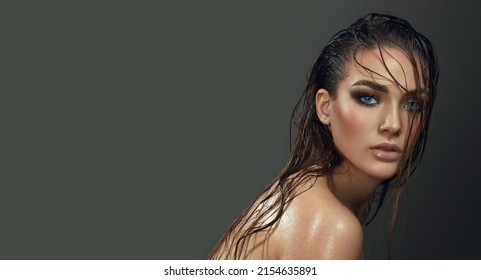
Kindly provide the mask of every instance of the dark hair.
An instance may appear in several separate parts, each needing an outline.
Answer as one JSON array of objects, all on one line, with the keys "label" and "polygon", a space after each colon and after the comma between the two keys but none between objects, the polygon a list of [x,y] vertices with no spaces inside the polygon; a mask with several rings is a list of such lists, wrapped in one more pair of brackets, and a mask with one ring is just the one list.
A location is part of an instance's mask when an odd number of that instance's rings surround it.
[{"label": "dark hair", "polygon": [[[395,16],[372,13],[358,20],[347,28],[334,35],[324,47],[309,73],[307,85],[291,116],[291,124],[297,125],[297,135],[288,160],[283,170],[263,192],[241,215],[231,226],[209,254],[209,258],[220,258],[219,251],[224,249],[222,257],[230,256],[234,258],[242,257],[248,237],[275,224],[281,217],[287,205],[299,193],[296,189],[309,179],[328,174],[341,163],[343,158],[335,146],[330,131],[327,126],[321,123],[316,114],[315,97],[318,90],[324,87],[334,99],[340,82],[347,74],[347,65],[353,62],[373,74],[378,74],[360,64],[356,59],[356,53],[365,50],[380,50],[381,56],[387,47],[395,48],[403,52],[410,61],[413,67],[417,92],[416,97],[421,105],[419,129],[412,144],[407,143],[396,175],[381,184],[373,198],[378,200],[376,209],[371,213],[371,221],[380,208],[389,186],[394,187],[394,197],[389,226],[388,247],[388,254],[391,255],[390,240],[395,222],[402,188],[407,186],[410,176],[415,169],[422,156],[427,138],[428,126],[435,98],[439,70],[435,51],[431,43],[426,37],[414,30],[408,22]],[[408,90],[391,75],[392,79],[403,89]],[[371,202],[368,208],[369,213],[373,211]]]}]

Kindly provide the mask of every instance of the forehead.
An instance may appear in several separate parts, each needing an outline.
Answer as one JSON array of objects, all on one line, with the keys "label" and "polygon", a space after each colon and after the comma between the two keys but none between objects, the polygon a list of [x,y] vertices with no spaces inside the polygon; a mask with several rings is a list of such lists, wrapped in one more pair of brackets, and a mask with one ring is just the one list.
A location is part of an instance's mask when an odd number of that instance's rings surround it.
[{"label": "forehead", "polygon": [[[355,61],[350,64],[348,71],[348,75],[352,79],[368,79],[373,80],[380,84],[388,86],[400,86],[409,91],[416,90],[416,80],[413,65],[405,53],[398,49],[386,47],[386,48],[367,50],[362,50],[356,53]],[[422,84],[422,79],[420,76],[420,80]]]}]

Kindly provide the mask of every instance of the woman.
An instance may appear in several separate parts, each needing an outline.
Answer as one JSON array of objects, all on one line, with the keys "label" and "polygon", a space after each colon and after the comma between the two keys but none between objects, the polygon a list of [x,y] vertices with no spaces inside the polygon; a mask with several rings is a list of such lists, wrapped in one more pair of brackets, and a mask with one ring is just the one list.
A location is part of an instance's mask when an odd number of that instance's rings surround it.
[{"label": "woman", "polygon": [[[438,71],[436,54],[430,41],[411,27],[405,20],[393,16],[378,14],[370,14],[333,36],[322,50],[309,75],[307,86],[292,116],[298,128],[297,137],[286,166],[278,176],[241,215],[226,232],[209,255],[209,259],[357,259],[363,256],[363,231],[369,215],[374,216],[382,203],[388,187],[395,188],[390,225],[390,233],[396,220],[399,197],[421,157],[426,143],[428,125],[436,94]],[[378,202],[376,211],[370,211],[373,200]]]}]

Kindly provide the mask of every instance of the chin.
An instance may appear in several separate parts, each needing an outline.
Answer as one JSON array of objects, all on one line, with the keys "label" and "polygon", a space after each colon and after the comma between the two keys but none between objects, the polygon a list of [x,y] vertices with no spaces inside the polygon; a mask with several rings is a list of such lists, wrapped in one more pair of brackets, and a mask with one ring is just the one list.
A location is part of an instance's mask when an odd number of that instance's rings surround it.
[{"label": "chin", "polygon": [[385,180],[393,178],[397,173],[397,166],[393,167],[388,166],[388,167],[385,166],[383,167],[372,170],[369,172],[368,173],[370,176],[384,181]]}]

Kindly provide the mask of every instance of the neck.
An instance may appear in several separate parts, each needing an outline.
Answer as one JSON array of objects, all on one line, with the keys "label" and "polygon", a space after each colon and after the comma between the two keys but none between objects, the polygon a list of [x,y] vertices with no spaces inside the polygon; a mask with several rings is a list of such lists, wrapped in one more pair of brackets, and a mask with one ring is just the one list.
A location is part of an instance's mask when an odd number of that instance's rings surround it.
[{"label": "neck", "polygon": [[337,198],[342,203],[353,212],[362,224],[365,222],[368,203],[373,195],[375,189],[381,184],[383,180],[378,178],[374,178],[362,172],[355,167],[344,161],[341,165],[332,171],[327,177],[327,183],[330,190]]}]

